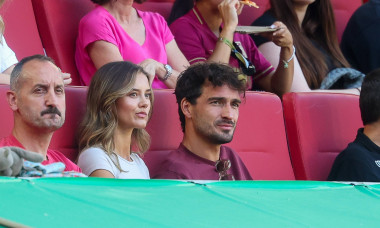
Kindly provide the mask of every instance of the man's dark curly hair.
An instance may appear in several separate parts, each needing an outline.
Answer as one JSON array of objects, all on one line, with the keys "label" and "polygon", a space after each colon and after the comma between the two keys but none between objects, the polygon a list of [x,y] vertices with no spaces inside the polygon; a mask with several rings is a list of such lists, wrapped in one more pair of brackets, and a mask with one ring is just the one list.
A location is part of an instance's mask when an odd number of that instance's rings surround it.
[{"label": "man's dark curly hair", "polygon": [[201,96],[203,86],[207,81],[215,87],[219,87],[225,85],[245,95],[246,86],[244,82],[238,79],[238,73],[233,70],[230,66],[224,64],[214,63],[199,63],[191,66],[180,74],[177,83],[174,94],[175,93],[178,106],[178,110],[181,123],[182,131],[185,132],[185,117],[182,111],[181,106],[181,102],[184,97],[192,105],[196,104],[197,98]]},{"label": "man's dark curly hair", "polygon": [[366,75],[364,79],[361,87],[361,91],[359,101],[359,103],[361,114],[363,125],[371,124],[377,122],[380,118],[380,68],[375,70],[374,70]]}]

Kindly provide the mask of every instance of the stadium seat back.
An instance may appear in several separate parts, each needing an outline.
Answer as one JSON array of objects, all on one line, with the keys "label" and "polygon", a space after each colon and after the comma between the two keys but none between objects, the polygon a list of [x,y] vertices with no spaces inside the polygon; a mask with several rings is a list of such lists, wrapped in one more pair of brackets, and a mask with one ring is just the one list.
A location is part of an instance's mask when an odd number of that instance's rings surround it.
[{"label": "stadium seat back", "polygon": [[362,4],[362,0],[331,0],[332,5],[333,7],[336,24],[336,29],[339,42],[340,42],[344,31],[348,22],[352,15],[358,7],[359,8]]},{"label": "stadium seat back", "polygon": [[16,53],[16,56],[19,60],[23,58],[31,55],[40,54],[44,54],[42,43],[39,35],[36,22],[31,0],[9,0],[4,3],[0,10],[0,13],[4,19],[5,27],[5,31],[4,35],[7,43],[10,48]]},{"label": "stadium seat back", "polygon": [[87,87],[78,86],[74,87],[70,86],[65,88],[66,102],[66,117],[64,125],[54,133],[54,134],[49,147],[53,149],[57,150],[61,152],[67,157],[71,160],[75,162],[77,158],[78,154],[78,129],[80,122],[81,122],[86,110],[86,105]]},{"label": "stadium seat back", "polygon": [[173,90],[154,90],[154,100],[153,113],[150,121],[147,126],[147,130],[151,137],[151,145],[149,151],[145,154],[143,158],[150,171],[150,175],[153,176],[157,173],[158,169],[170,151],[178,148],[179,144],[182,140],[183,135],[181,130],[176,100]]},{"label": "stadium seat back", "polygon": [[64,72],[70,73],[73,81],[71,85],[80,85],[79,75],[75,63],[75,45],[78,32],[78,27],[80,19],[87,13],[94,8],[94,4],[89,0],[32,0],[37,23],[42,42],[46,52],[49,57],[53,58],[56,63],[62,70]]},{"label": "stadium seat back", "polygon": [[242,159],[254,180],[294,180],[294,174],[290,160],[286,137],[282,106],[281,101],[278,96],[270,93],[258,92],[247,92],[245,101],[240,105],[239,117],[233,140],[228,146],[234,149]]},{"label": "stadium seat back", "polygon": [[6,137],[10,135],[13,127],[14,120],[13,116],[13,112],[10,107],[7,100],[6,93],[9,89],[9,85],[0,85],[0,111],[1,109],[0,116],[0,138]]},{"label": "stadium seat back", "polygon": [[296,179],[301,180],[317,180],[322,181],[326,180],[336,156],[352,141],[355,139],[357,129],[362,126],[358,101],[360,96],[344,94],[318,93],[286,93],[283,98],[284,112],[288,141],[291,157]]}]

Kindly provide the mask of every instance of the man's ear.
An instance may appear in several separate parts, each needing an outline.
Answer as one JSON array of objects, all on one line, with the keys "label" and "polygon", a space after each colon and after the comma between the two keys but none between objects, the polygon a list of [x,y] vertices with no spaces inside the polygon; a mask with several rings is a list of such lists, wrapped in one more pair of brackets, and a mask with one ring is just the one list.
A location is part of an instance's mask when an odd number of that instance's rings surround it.
[{"label": "man's ear", "polygon": [[186,118],[191,118],[192,114],[192,106],[189,101],[185,98],[184,97],[181,101],[181,109]]},{"label": "man's ear", "polygon": [[14,111],[18,110],[17,99],[16,93],[13,91],[9,90],[8,92],[7,90],[6,96],[7,94],[7,99],[8,103],[13,111]]}]

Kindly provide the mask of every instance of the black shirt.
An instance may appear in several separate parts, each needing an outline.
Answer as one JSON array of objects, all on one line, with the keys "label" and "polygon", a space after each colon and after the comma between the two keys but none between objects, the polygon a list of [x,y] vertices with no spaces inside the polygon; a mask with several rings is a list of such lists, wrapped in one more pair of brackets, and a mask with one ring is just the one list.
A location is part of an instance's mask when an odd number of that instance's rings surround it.
[{"label": "black shirt", "polygon": [[356,138],[353,142],[349,144],[347,148],[340,153],[336,158],[330,173],[328,177],[328,181],[344,181],[367,182],[380,182],[380,147],[375,144],[363,133],[363,128],[358,130]]},{"label": "black shirt", "polygon": [[352,66],[354,68],[366,74],[375,69],[380,67],[380,44],[379,40],[380,34],[380,0],[371,0],[371,1],[361,6],[351,17],[342,36],[341,47],[343,54]]}]

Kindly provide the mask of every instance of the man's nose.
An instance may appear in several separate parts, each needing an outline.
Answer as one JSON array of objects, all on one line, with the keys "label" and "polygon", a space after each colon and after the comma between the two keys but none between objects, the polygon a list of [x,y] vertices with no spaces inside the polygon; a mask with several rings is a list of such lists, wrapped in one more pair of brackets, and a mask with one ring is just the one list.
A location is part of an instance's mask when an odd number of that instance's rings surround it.
[{"label": "man's nose", "polygon": [[233,119],[236,112],[235,108],[234,110],[230,105],[226,105],[223,107],[222,116],[223,118],[232,119]]},{"label": "man's nose", "polygon": [[54,91],[48,91],[45,96],[45,102],[46,106],[50,106],[55,107],[57,106],[57,96]]}]

